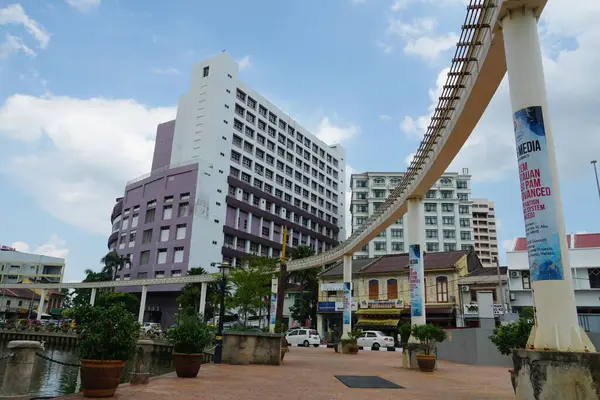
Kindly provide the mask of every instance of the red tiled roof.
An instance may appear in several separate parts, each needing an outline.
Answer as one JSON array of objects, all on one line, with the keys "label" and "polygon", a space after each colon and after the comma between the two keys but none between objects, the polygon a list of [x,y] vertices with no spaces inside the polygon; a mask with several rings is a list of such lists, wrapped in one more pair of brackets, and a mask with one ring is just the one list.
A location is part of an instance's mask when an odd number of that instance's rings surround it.
[{"label": "red tiled roof", "polygon": [[40,297],[41,296],[29,289],[0,289],[0,295],[3,294],[4,296],[11,297],[30,299],[33,297],[33,299],[40,299]]},{"label": "red tiled roof", "polygon": [[[358,272],[358,274],[388,273],[393,272],[401,272],[407,269],[409,264],[409,257],[408,253],[403,253],[401,254],[387,255],[380,258]],[[425,270],[448,268],[454,268],[457,261],[462,257],[468,254],[468,251],[439,252],[435,252],[425,253],[423,261]]]},{"label": "red tiled roof", "polygon": [[[584,248],[600,248],[600,233],[582,233],[580,234],[568,234],[567,239],[568,247],[571,248],[581,249]],[[527,243],[526,238],[521,237],[516,239],[513,251],[527,251]],[[571,240],[574,236],[574,247],[572,247]]]}]

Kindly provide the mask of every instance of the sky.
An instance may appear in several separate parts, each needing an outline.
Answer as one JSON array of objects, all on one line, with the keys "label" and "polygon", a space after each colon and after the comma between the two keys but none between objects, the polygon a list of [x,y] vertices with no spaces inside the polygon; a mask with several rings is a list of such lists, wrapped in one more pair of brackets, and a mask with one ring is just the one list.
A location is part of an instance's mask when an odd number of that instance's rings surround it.
[{"label": "sky", "polygon": [[[116,198],[123,195],[125,181],[149,172],[157,124],[174,118],[179,96],[188,89],[192,64],[225,51],[240,63],[240,78],[328,143],[341,142],[347,150],[348,171],[403,171],[420,141],[442,85],[466,11],[466,0],[272,0],[168,1],[137,0],[0,0],[0,244],[14,245],[17,249],[67,258],[66,281],[82,280],[84,269],[100,269],[99,259],[106,253],[111,211]],[[564,215],[568,232],[598,232],[600,204],[590,161],[600,157],[600,127],[596,118],[600,105],[600,82],[596,68],[600,63],[600,1],[582,0],[573,8],[570,0],[550,0],[539,24],[549,102],[549,117],[555,138]],[[455,172],[469,167],[474,197],[487,197],[496,203],[501,257],[513,237],[524,235],[510,102],[506,77],[465,146],[447,171]]]}]

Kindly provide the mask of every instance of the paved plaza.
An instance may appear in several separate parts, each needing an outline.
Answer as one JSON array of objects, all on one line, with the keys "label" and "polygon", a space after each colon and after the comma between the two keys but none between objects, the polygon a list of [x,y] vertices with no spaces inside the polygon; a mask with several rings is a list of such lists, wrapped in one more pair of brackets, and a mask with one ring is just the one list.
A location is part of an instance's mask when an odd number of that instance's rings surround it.
[{"label": "paved plaza", "polygon": [[[438,362],[438,370],[432,374],[402,369],[402,355],[398,352],[361,351],[357,356],[336,354],[332,349],[316,348],[292,348],[281,366],[260,366],[203,365],[197,379],[178,379],[174,373],[154,378],[147,386],[121,385],[115,399],[130,400],[163,399],[167,398],[180,399],[226,400],[230,399],[257,400],[276,399],[297,400],[347,400],[428,399],[437,400],[442,398],[446,400],[459,399],[514,399],[507,368],[474,366],[443,362]],[[404,389],[350,389],[336,379],[335,375],[376,375],[405,387]],[[75,395],[67,398],[72,399],[82,395]]]}]

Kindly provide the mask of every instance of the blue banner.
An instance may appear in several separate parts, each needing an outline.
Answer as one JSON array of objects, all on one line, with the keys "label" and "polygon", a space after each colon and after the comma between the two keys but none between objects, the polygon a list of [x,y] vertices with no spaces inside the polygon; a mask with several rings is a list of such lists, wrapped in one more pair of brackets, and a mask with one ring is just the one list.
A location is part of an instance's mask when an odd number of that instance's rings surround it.
[{"label": "blue banner", "polygon": [[541,106],[534,106],[522,109],[514,113],[514,127],[520,179],[521,191],[531,279],[535,281],[544,280],[564,280],[564,275],[560,244],[560,240],[556,218],[556,202],[553,191],[549,162],[548,147]]},{"label": "blue banner", "polygon": [[270,314],[270,324],[275,326],[276,320],[277,298],[277,296],[275,293],[272,293],[271,297]]},{"label": "blue banner", "polygon": [[343,311],[343,324],[347,325],[351,323],[351,309],[352,303],[351,282],[344,282],[344,288]]},{"label": "blue banner", "polygon": [[420,244],[413,244],[409,246],[409,262],[410,266],[409,275],[410,295],[411,307],[411,316],[418,317],[423,316],[422,282],[423,280],[422,274],[423,266],[420,247]]},{"label": "blue banner", "polygon": [[336,303],[334,302],[318,302],[318,311],[321,312],[335,312],[336,310]]}]

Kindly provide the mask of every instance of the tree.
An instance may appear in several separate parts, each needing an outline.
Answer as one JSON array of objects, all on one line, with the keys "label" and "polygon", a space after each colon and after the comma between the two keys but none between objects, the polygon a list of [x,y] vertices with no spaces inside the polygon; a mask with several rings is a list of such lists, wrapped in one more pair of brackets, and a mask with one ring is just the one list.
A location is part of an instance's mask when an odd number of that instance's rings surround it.
[{"label": "tree", "polygon": [[[180,295],[177,299],[178,304],[182,310],[193,310],[194,314],[198,312],[200,304],[201,289],[202,283],[188,283],[183,288]],[[203,316],[205,321],[214,317],[218,304],[220,304],[220,281],[216,281],[208,283],[206,297],[205,311]],[[203,275],[207,274],[207,271],[201,267],[189,269],[187,275]],[[230,283],[226,289],[225,297],[230,296]]]},{"label": "tree", "polygon": [[125,264],[130,262],[129,258],[124,256],[120,256],[115,250],[112,250],[103,257],[102,257],[100,261],[103,266],[101,273],[105,275],[108,279],[106,280],[113,280],[118,272],[123,268]]},{"label": "tree", "polygon": [[228,279],[235,287],[235,292],[228,302],[230,307],[238,309],[243,318],[243,325],[247,325],[248,316],[255,315],[263,306],[263,298],[270,295],[270,285],[272,277],[277,271],[277,266],[278,260],[261,257],[252,256],[246,259],[247,266],[244,268],[235,268],[230,273]]},{"label": "tree", "polygon": [[140,299],[135,295],[131,293],[119,292],[102,292],[96,300],[95,305],[99,307],[103,307],[108,308],[112,305],[117,303],[123,306],[123,308],[136,316],[138,315],[140,304]]},{"label": "tree", "polygon": [[[313,326],[316,322],[318,296],[318,275],[321,271],[321,267],[308,269],[290,272],[288,275],[288,280],[300,284],[303,291],[300,297],[290,309],[292,319],[302,322],[309,318],[311,319]],[[292,253],[292,259],[299,259],[312,256],[316,253],[309,245],[302,245],[294,249]]]},{"label": "tree", "polygon": [[[73,291],[72,299],[72,303],[75,307],[90,303],[91,295],[91,289],[77,289]],[[87,269],[83,272],[86,274],[86,278],[81,282],[100,282],[113,280],[103,272],[95,272],[91,269]],[[106,292],[108,289],[97,289],[97,296],[102,292]]]}]

